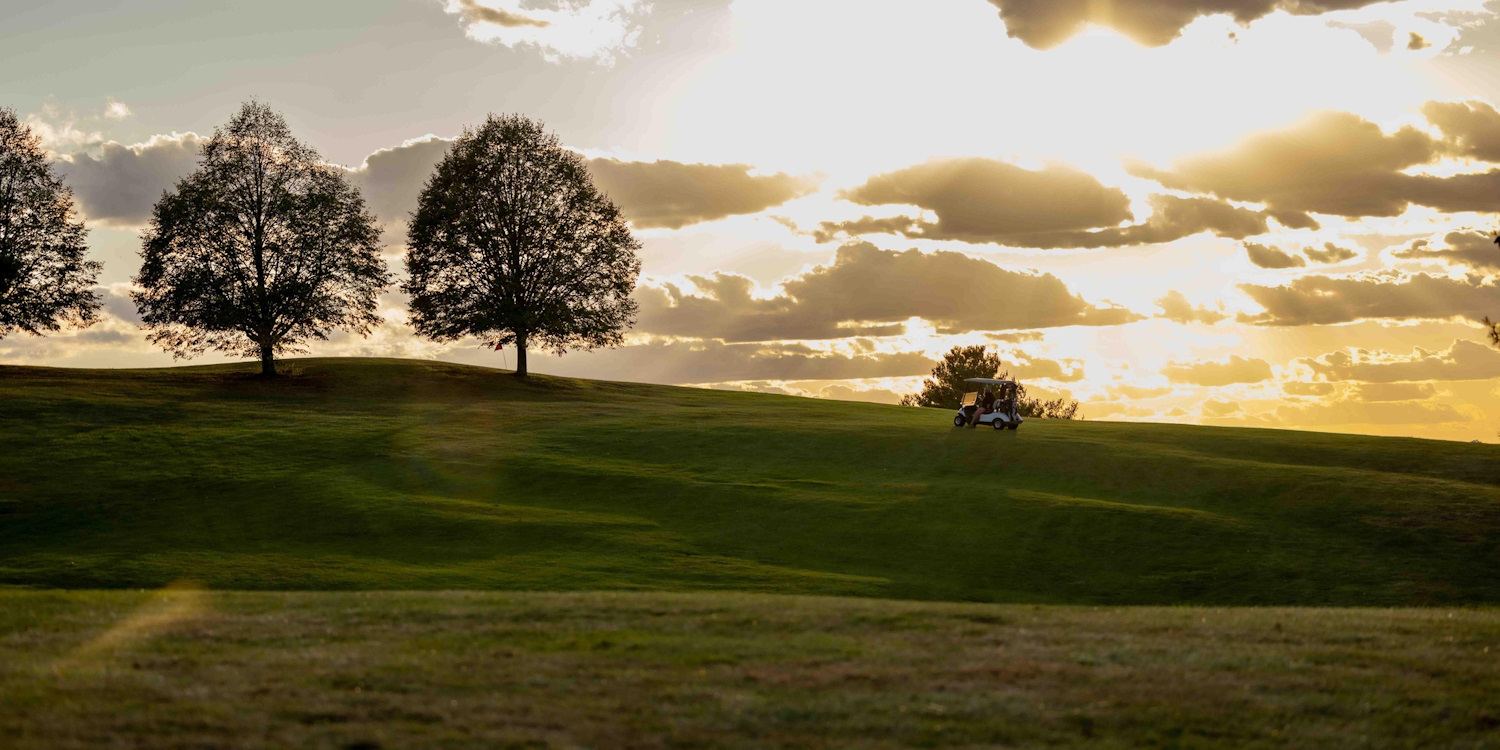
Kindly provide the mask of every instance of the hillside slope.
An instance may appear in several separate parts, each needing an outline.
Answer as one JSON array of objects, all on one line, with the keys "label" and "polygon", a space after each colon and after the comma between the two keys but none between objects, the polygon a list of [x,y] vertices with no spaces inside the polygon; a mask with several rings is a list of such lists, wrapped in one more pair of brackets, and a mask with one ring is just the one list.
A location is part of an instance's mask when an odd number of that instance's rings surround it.
[{"label": "hillside slope", "polygon": [[295,376],[272,382],[251,379],[242,365],[127,371],[0,367],[0,585],[35,587],[155,587],[182,580],[235,589],[718,589],[1015,602],[1389,605],[1500,602],[1500,451],[1495,446],[1260,430],[1090,422],[1030,422],[1016,433],[953,429],[947,412],[762,395],[538,377],[524,384],[497,370],[401,360],[300,360],[290,366]]}]

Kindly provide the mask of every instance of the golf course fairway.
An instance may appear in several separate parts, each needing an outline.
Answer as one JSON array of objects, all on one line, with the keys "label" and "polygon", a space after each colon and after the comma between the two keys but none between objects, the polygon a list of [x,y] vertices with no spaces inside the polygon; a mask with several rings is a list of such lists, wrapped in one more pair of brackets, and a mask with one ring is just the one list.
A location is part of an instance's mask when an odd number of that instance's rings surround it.
[{"label": "golf course fairway", "polygon": [[519,590],[716,590],[958,601],[1105,605],[1432,606],[1500,603],[1500,447],[1439,441],[1192,426],[1033,420],[1016,432],[954,428],[946,411],[660,386],[535,377],[523,382],[497,370],[424,361],[313,358],[287,362],[290,377],[260,381],[249,364],[135,371],[0,367],[0,587],[87,589],[158,588],[177,583],[213,590],[490,589]]}]

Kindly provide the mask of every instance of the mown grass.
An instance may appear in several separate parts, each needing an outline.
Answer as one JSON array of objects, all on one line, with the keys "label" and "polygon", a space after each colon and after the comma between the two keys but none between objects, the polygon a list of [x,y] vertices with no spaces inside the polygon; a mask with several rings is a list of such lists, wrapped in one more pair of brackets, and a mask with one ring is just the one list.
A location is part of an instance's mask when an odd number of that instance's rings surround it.
[{"label": "mown grass", "polygon": [[943,603],[711,593],[212,593],[181,589],[163,592],[0,592],[0,737],[7,748],[136,747],[479,748],[518,747],[892,747],[1491,748],[1500,729],[1500,614],[1493,610],[1404,609],[1108,608]]},{"label": "mown grass", "polygon": [[126,371],[0,367],[0,585],[46,588],[155,588],[186,579],[211,589],[319,589],[726,590],[1028,603],[1403,606],[1500,602],[1500,450],[1495,446],[1279,431],[1095,422],[1030,422],[1016,433],[953,429],[944,411],[541,377],[522,383],[498,371],[438,363],[392,360],[304,360],[291,362],[292,377],[261,382],[243,365]]}]

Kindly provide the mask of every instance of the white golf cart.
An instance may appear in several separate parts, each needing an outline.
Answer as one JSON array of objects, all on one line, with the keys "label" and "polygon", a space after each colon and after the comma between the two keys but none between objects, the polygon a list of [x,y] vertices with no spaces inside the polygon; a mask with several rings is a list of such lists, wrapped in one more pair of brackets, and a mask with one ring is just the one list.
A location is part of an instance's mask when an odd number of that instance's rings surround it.
[{"label": "white golf cart", "polygon": [[[1018,383],[1013,380],[1005,380],[981,378],[969,378],[965,382],[988,387],[994,395],[994,405],[992,411],[978,416],[978,424],[992,426],[995,430],[1009,429],[1016,430],[1024,420],[1017,412],[1018,397]],[[965,394],[953,421],[956,428],[968,425],[978,407],[981,394],[977,391]]]}]

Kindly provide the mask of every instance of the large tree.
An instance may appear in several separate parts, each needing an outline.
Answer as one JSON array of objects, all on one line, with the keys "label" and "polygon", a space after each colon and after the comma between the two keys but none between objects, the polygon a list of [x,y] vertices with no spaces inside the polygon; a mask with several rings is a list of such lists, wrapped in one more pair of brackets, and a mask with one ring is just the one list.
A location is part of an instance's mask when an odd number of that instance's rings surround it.
[{"label": "large tree", "polygon": [[[931,378],[925,379],[921,393],[907,395],[901,400],[902,405],[956,409],[966,393],[977,389],[965,380],[971,378],[1009,379],[1009,373],[1000,371],[1002,360],[998,353],[992,353],[984,346],[954,346],[933,369]],[[1049,401],[1028,397],[1025,385],[1017,384],[1017,411],[1020,416],[1055,419],[1080,419],[1078,402],[1060,398]]]},{"label": "large tree", "polygon": [[377,297],[391,282],[378,248],[380,230],[357,189],[350,184],[343,169],[324,163],[316,152],[294,139],[284,119],[264,104],[250,101],[204,145],[197,170],[163,195],[155,206],[150,227],[143,237],[143,263],[133,296],[152,340],[177,357],[195,356],[209,349],[261,359],[263,376],[275,375],[275,355],[305,350],[305,343],[341,328],[364,336],[382,319],[376,314]]},{"label": "large tree", "polygon": [[487,348],[512,344],[517,352],[516,375],[527,375],[527,352],[532,346],[557,352],[618,345],[634,319],[637,305],[631,298],[639,273],[638,245],[615,204],[596,188],[581,156],[567,149],[539,123],[522,116],[491,116],[478,129],[468,129],[456,140],[423,189],[409,227],[407,263],[410,278],[402,287],[411,297],[411,321],[419,334],[440,342],[477,336]]},{"label": "large tree", "polygon": [[101,265],[87,259],[87,230],[76,214],[72,192],[52,170],[38,137],[9,109],[0,109],[0,338],[17,330],[35,335],[60,329],[65,324],[88,326],[94,322],[101,303],[93,290]]}]

